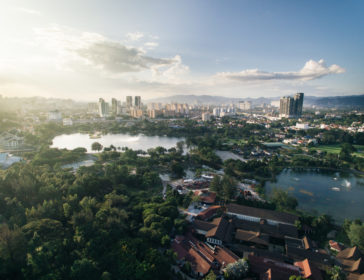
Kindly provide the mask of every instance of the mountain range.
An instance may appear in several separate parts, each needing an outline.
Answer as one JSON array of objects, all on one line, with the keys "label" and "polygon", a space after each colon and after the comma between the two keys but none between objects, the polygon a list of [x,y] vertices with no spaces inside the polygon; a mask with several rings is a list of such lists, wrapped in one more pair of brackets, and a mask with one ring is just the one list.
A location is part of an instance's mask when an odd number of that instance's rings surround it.
[{"label": "mountain range", "polygon": [[[229,104],[236,103],[240,101],[251,101],[255,105],[269,104],[273,101],[279,101],[280,97],[275,97],[243,98],[235,98],[219,96],[205,95],[175,95],[171,96],[144,100],[145,103],[185,103],[198,105],[199,104],[212,105],[216,105]],[[311,96],[304,96],[304,106],[308,106],[344,108],[364,108],[364,94],[360,95],[340,96],[321,97]]]}]

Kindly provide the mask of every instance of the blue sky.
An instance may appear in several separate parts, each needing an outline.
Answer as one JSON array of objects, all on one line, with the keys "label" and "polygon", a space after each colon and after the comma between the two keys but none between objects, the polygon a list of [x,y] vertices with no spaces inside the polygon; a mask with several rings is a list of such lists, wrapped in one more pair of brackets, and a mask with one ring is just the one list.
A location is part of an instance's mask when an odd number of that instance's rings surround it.
[{"label": "blue sky", "polygon": [[364,28],[364,1],[297,1],[290,0],[282,1],[217,1],[213,0],[175,1],[168,0],[160,1],[129,1],[69,0],[59,1],[37,0],[5,0],[0,11],[0,33],[5,43],[0,46],[0,94],[10,96],[30,96],[35,95],[90,100],[102,95],[106,98],[137,94],[145,99],[176,94],[206,94],[238,97],[280,96],[302,91],[309,95],[344,95],[364,93]]}]

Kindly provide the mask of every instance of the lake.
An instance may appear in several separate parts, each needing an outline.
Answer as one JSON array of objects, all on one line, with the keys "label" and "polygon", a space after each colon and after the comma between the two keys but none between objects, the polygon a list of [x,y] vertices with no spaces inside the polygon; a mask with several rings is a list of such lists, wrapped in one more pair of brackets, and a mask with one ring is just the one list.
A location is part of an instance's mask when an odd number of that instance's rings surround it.
[{"label": "lake", "polygon": [[92,153],[91,147],[92,143],[97,142],[101,143],[104,147],[108,147],[113,144],[117,148],[127,147],[134,150],[142,150],[146,151],[151,148],[161,146],[167,149],[175,147],[177,142],[186,140],[184,138],[180,138],[163,136],[146,136],[142,134],[135,135],[123,134],[111,134],[101,135],[100,138],[95,139],[91,139],[89,135],[80,133],[73,134],[65,134],[57,136],[52,140],[53,144],[51,146],[52,148],[67,149],[71,150],[80,147],[86,148],[88,152]]},{"label": "lake", "polygon": [[316,170],[295,171],[291,169],[286,169],[277,176],[277,182],[266,182],[265,186],[268,197],[274,187],[282,188],[288,191],[297,198],[299,204],[298,208],[315,215],[322,214],[328,214],[334,217],[336,223],[342,223],[345,218],[354,219],[359,218],[364,222],[364,179],[347,173],[326,171],[322,170]]}]

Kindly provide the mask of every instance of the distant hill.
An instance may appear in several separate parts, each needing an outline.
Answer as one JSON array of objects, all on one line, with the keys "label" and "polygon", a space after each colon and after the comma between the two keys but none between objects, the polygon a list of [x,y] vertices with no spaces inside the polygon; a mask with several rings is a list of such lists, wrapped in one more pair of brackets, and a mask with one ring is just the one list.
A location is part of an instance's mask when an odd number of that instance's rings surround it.
[{"label": "distant hill", "polygon": [[277,100],[280,98],[236,98],[219,96],[205,95],[175,95],[173,96],[165,97],[146,100],[143,102],[150,103],[154,102],[165,103],[182,103],[195,104],[218,105],[236,103],[240,101],[251,101],[255,104],[261,104],[265,103],[269,104],[273,100]]},{"label": "distant hill", "polygon": [[[214,105],[218,105],[236,103],[240,101],[251,101],[254,105],[269,104],[273,101],[278,101],[280,97],[274,97],[266,98],[262,97],[258,98],[236,98],[219,96],[205,95],[176,95],[172,96],[146,100],[143,102],[148,103],[156,102],[159,103],[180,103],[197,104]],[[313,106],[322,107],[353,108],[364,108],[364,95],[353,95],[349,96],[338,96],[326,97],[304,96],[304,106]]]},{"label": "distant hill", "polygon": [[314,105],[318,107],[339,108],[347,108],[364,109],[364,95],[353,95],[349,96],[340,96],[324,97],[320,97],[308,96],[304,101],[305,106],[310,106]]}]

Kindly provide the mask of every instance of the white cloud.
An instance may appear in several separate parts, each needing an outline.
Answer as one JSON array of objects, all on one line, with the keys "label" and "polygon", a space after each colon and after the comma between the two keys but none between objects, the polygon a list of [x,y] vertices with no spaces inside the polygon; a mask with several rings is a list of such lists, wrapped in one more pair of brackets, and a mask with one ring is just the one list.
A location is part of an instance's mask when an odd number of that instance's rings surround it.
[{"label": "white cloud", "polygon": [[144,37],[144,34],[141,32],[129,32],[131,33],[127,33],[126,36],[129,41],[138,41]]},{"label": "white cloud", "polygon": [[147,42],[143,45],[148,49],[154,49],[160,45],[156,42]]},{"label": "white cloud", "polygon": [[112,40],[96,33],[82,32],[66,27],[56,25],[49,28],[37,29],[35,31],[38,43],[45,46],[52,51],[57,51],[60,57],[60,65],[72,65],[81,64],[100,69],[112,74],[119,74],[131,72],[141,72],[147,70],[155,71],[157,69],[165,67],[170,67],[181,64],[181,58],[161,58],[149,56],[142,49],[125,45],[120,42]]},{"label": "white cloud", "polygon": [[317,79],[331,74],[337,74],[344,73],[345,69],[339,66],[334,64],[330,66],[327,66],[324,60],[320,59],[319,61],[310,60],[306,62],[304,66],[301,70],[297,71],[285,72],[269,72],[263,71],[256,69],[250,69],[244,70],[240,72],[222,72],[217,74],[216,77],[225,79],[245,82],[248,81],[254,81],[277,80],[296,80],[305,81]]},{"label": "white cloud", "polygon": [[13,7],[13,10],[18,12],[32,15],[37,15],[37,16],[41,15],[41,12],[36,10],[22,7]]},{"label": "white cloud", "polygon": [[175,59],[163,58],[156,58],[145,55],[140,49],[125,46],[117,42],[106,40],[100,40],[102,41],[97,41],[85,48],[77,49],[76,52],[83,58],[87,59],[90,64],[97,66],[112,73],[137,72],[152,68],[156,66],[166,66],[175,63]]}]

